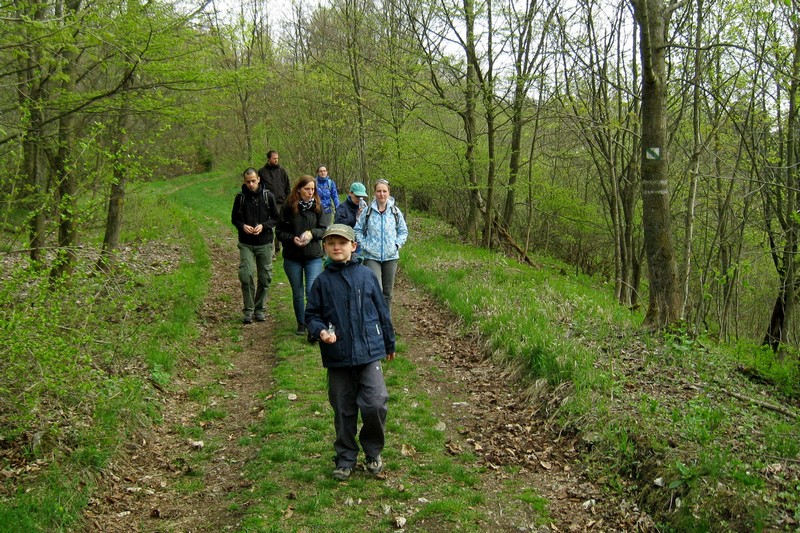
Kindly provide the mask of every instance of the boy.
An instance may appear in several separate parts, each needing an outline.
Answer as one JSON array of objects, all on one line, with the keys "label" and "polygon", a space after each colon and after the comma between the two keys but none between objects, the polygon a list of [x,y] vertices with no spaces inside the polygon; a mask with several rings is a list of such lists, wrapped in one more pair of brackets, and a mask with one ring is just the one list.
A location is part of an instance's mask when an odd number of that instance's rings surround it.
[{"label": "boy", "polygon": [[[272,277],[273,229],[279,217],[274,197],[262,184],[255,168],[248,168],[243,173],[243,182],[240,193],[236,195],[232,208],[231,221],[238,231],[238,247],[240,256],[239,275],[243,298],[243,314],[242,323],[247,324],[265,320],[265,301]],[[254,285],[254,276],[258,281]]]},{"label": "boy", "polygon": [[[395,336],[381,287],[373,273],[352,256],[357,246],[353,228],[343,224],[332,224],[326,231],[323,238],[323,246],[331,262],[316,279],[312,287],[305,313],[305,322],[310,338],[319,339],[323,366],[327,369],[329,400],[334,412],[336,465],[332,476],[341,482],[348,479],[356,465],[360,444],[366,456],[365,468],[376,477],[381,475],[383,468],[381,453],[384,446],[388,396],[381,368],[381,359],[391,361],[395,355]],[[362,425],[357,444],[356,438],[359,411],[361,415]]]}]

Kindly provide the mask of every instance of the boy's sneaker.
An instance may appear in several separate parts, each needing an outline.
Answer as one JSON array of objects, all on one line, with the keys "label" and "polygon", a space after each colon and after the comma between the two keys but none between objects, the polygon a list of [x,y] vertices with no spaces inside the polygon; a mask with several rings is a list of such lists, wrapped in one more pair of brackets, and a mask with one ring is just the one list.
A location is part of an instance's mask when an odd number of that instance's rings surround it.
[{"label": "boy's sneaker", "polygon": [[295,333],[296,335],[301,336],[305,334],[306,332],[305,325],[301,323],[297,323],[297,328]]},{"label": "boy's sneaker", "polygon": [[347,467],[338,467],[334,469],[333,474],[334,479],[338,481],[345,481],[351,476],[352,469]]},{"label": "boy's sneaker", "polygon": [[248,314],[245,314],[242,319],[242,323],[245,324],[250,324],[253,322],[253,318],[252,315]]},{"label": "boy's sneaker", "polygon": [[366,469],[373,475],[377,476],[383,472],[383,463],[381,457],[377,456],[378,457],[366,457]]},{"label": "boy's sneaker", "polygon": [[256,312],[254,316],[255,321],[259,322],[263,322],[266,320],[265,313],[261,312]]}]

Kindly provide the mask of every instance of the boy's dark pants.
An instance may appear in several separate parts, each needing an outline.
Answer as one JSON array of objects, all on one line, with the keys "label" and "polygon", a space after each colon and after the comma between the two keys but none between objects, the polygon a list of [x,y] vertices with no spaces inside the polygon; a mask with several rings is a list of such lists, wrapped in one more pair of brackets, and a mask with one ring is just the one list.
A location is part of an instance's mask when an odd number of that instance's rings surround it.
[{"label": "boy's dark pants", "polygon": [[333,408],[336,437],[334,444],[337,467],[355,468],[359,449],[356,440],[358,413],[361,412],[362,426],[358,440],[367,457],[376,457],[381,454],[385,441],[384,434],[387,411],[388,394],[383,377],[380,360],[364,365],[354,367],[328,368],[328,394],[330,403]]}]

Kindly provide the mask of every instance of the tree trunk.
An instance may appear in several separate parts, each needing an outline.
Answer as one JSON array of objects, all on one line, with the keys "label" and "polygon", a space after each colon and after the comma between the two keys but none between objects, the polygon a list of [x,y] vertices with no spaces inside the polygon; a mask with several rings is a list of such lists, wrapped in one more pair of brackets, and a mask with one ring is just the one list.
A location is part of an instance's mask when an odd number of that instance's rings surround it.
[{"label": "tree trunk", "polygon": [[666,42],[665,33],[670,14],[662,0],[631,0],[640,30],[641,38],[640,47],[643,71],[642,100],[642,173],[643,223],[650,287],[650,299],[645,320],[647,326],[661,328],[676,322],[680,318],[681,304],[676,261],[672,239],[669,193],[667,176],[666,129]]},{"label": "tree trunk", "polygon": [[684,255],[682,269],[682,276],[683,284],[682,295],[683,305],[681,313],[681,317],[687,317],[691,284],[692,248],[697,191],[700,169],[700,156],[704,144],[701,137],[701,116],[700,84],[702,63],[702,52],[700,48],[704,17],[703,8],[703,0],[697,0],[696,9],[697,19],[695,31],[695,47],[694,54],[692,120],[693,142],[689,173],[690,177],[689,193],[686,202],[686,210],[684,240]]},{"label": "tree trunk", "polygon": [[[70,167],[73,147],[73,132],[76,120],[75,113],[64,114],[59,123],[59,142],[53,170],[58,184],[58,216],[59,220],[58,241],[58,251],[50,273],[52,280],[71,274],[76,260],[77,228],[76,220],[78,208],[77,198],[78,184],[76,172]],[[75,90],[75,63],[76,55],[69,46],[64,46],[61,55],[63,79],[61,87],[63,94],[69,94]],[[68,0],[64,5],[64,16],[68,21],[80,10],[80,0]],[[62,20],[61,14],[57,13]]]},{"label": "tree trunk", "polygon": [[[113,142],[114,163],[113,177],[110,192],[104,239],[97,265],[97,269],[106,271],[114,266],[115,252],[119,243],[119,237],[122,226],[128,167],[127,162],[127,157],[130,117],[128,94],[123,91],[120,113],[117,126],[116,137]],[[125,90],[131,85],[133,76],[126,83]]]},{"label": "tree trunk", "polygon": [[359,44],[358,39],[360,32],[359,18],[362,12],[357,4],[357,0],[346,0],[346,14],[348,26],[347,31],[347,51],[350,73],[357,109],[359,170],[360,182],[369,185],[369,174],[367,166],[367,162],[365,106],[361,79],[358,48]]},{"label": "tree trunk", "polygon": [[783,258],[784,270],[778,294],[764,342],[770,345],[774,352],[782,353],[782,347],[789,346],[792,321],[795,312],[797,287],[796,260],[798,249],[798,224],[796,211],[797,199],[797,165],[800,158],[800,144],[798,137],[798,128],[800,128],[800,115],[798,111],[798,98],[800,91],[800,29],[795,28],[791,83],[787,97],[789,103],[787,120],[785,157],[786,187],[786,199],[784,207],[784,218],[786,222],[786,240],[783,250]]},{"label": "tree trunk", "polygon": [[[492,42],[491,37],[488,41],[488,63],[486,75],[481,86],[482,87],[486,118],[488,155],[489,161],[487,172],[486,205],[486,210],[484,218],[483,237],[482,246],[490,250],[493,238],[494,201],[496,164],[495,143],[496,134],[495,117],[495,92],[493,71],[494,65]],[[487,0],[488,34],[493,35],[492,18],[492,5],[491,0]],[[474,62],[477,64],[477,57]]]},{"label": "tree trunk", "polygon": [[[19,99],[20,109],[27,112],[27,120],[24,124],[25,131],[22,137],[24,175],[30,191],[25,198],[25,203],[30,214],[28,225],[30,259],[37,265],[43,259],[42,252],[45,244],[46,218],[47,180],[43,167],[44,117],[42,106],[44,92],[41,68],[41,52],[38,40],[31,40],[20,60],[19,76]],[[45,14],[45,6],[41,0],[33,0],[20,9],[20,17],[28,18],[35,21],[43,21]]]},{"label": "tree trunk", "polygon": [[465,16],[467,38],[466,43],[467,63],[465,97],[465,110],[463,116],[466,140],[465,156],[469,191],[468,195],[469,201],[466,225],[466,233],[471,237],[476,236],[479,208],[480,192],[474,153],[477,140],[476,111],[476,74],[475,23],[474,0],[463,0]]}]

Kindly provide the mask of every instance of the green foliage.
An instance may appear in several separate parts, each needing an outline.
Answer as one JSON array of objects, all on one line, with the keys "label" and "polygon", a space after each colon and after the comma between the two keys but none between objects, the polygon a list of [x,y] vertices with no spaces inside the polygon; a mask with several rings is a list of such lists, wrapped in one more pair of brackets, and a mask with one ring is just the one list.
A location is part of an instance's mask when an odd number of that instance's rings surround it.
[{"label": "green foliage", "polygon": [[[148,364],[154,382],[167,384],[178,354],[188,352],[187,343],[191,339],[195,310],[203,298],[209,267],[203,242],[184,211],[157,206],[153,201],[131,199],[131,229],[126,232],[128,251],[120,257],[119,268],[107,276],[94,272],[91,259],[84,260],[71,278],[52,284],[45,275],[23,266],[8,272],[0,290],[0,341],[8,351],[0,365],[0,440],[13,448],[27,451],[22,461],[35,463],[36,468],[3,479],[3,493],[16,496],[0,498],[1,522],[14,530],[64,530],[77,520],[93,486],[90,474],[102,469],[132,428],[159,419],[156,405],[149,403],[150,387],[142,370]],[[185,242],[194,260],[168,263],[169,253],[180,249]],[[218,412],[207,412],[209,420],[225,415]],[[162,263],[150,261],[148,257],[157,257]]]},{"label": "green foliage", "polygon": [[788,398],[800,398],[800,358],[795,350],[784,348],[785,352],[777,356],[768,346],[743,343],[736,345],[736,354],[738,362],[755,379],[765,381],[774,386],[779,393]]}]

